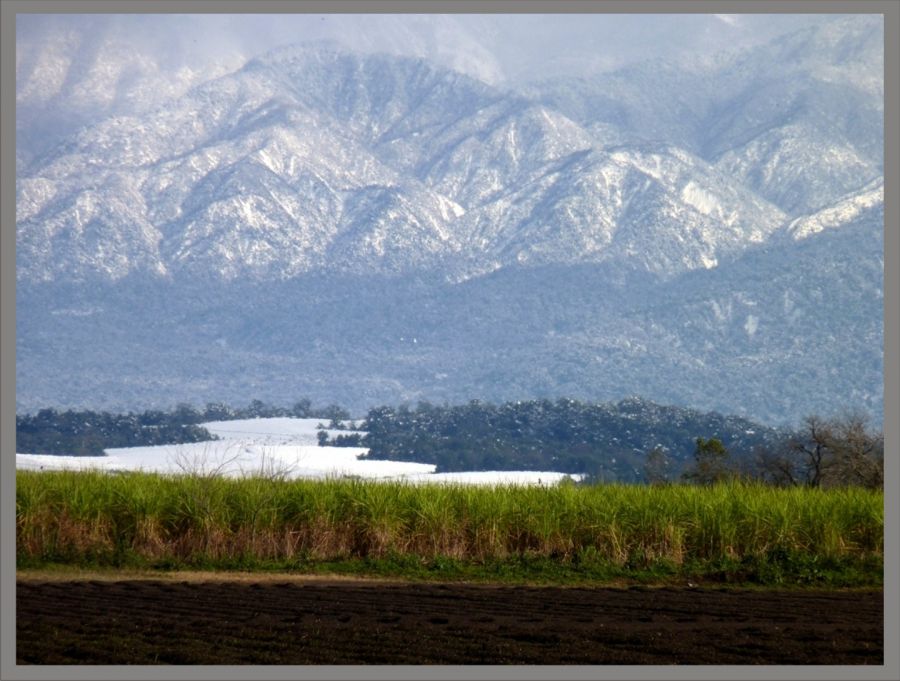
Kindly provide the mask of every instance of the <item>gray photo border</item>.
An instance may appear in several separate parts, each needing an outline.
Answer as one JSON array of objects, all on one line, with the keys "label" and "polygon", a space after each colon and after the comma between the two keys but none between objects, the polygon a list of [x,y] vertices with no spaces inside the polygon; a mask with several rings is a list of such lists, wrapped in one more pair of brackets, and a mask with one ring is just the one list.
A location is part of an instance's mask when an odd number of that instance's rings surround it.
[{"label": "gray photo border", "polygon": [[[896,0],[785,0],[778,2],[739,0],[455,0],[313,0],[309,1],[259,0],[3,0],[0,27],[2,69],[0,198],[0,310],[3,319],[0,325],[0,433],[0,473],[0,596],[4,605],[0,619],[0,676],[5,679],[330,679],[558,679],[765,679],[900,679],[900,603],[898,599],[900,566],[900,506],[897,492],[900,488],[900,352],[900,306],[898,302],[900,267],[900,214],[898,168],[900,53],[900,3]],[[884,431],[886,444],[885,481],[885,665],[880,667],[830,666],[680,666],[579,666],[511,667],[471,666],[457,667],[251,666],[241,667],[215,666],[162,668],[151,666],[19,666],[15,664],[15,460],[15,315],[15,99],[15,17],[17,13],[156,13],[168,14],[241,13],[619,13],[873,13],[885,16],[885,283],[884,287],[885,407]]]}]

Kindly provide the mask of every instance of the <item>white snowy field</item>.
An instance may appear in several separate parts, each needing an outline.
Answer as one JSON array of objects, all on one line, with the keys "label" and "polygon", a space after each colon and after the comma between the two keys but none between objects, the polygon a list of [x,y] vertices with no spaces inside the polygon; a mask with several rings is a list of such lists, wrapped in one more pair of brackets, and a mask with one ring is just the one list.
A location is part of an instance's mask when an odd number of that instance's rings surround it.
[{"label": "white snowy field", "polygon": [[[311,445],[317,446],[318,425],[328,426],[329,419],[307,419],[284,417],[275,418],[245,419],[207,422],[200,425],[214,435],[227,440],[247,441],[262,445],[278,444]],[[339,434],[360,431],[333,430],[325,428],[331,439]]]},{"label": "white snowy field", "polygon": [[541,485],[546,486],[555,485],[568,476],[574,481],[582,480],[584,475],[545,471],[470,471],[466,472],[431,473],[421,474],[412,473],[402,477],[405,481],[417,483],[435,483],[495,486],[502,485]]},{"label": "white snowy field", "polygon": [[[436,483],[494,485],[555,485],[567,474],[556,472],[513,471],[484,471],[437,474],[433,464],[359,459],[369,450],[362,448],[317,446],[317,425],[327,425],[320,419],[270,418],[211,422],[200,424],[221,439],[214,441],[185,444],[106,449],[106,456],[82,457],[16,453],[17,469],[43,470],[90,469],[106,471],[141,471],[171,474],[194,473],[236,477],[257,476],[314,479],[351,477],[375,480],[400,480],[415,483]],[[349,432],[328,430],[330,436]],[[576,481],[583,476],[571,475]]]}]

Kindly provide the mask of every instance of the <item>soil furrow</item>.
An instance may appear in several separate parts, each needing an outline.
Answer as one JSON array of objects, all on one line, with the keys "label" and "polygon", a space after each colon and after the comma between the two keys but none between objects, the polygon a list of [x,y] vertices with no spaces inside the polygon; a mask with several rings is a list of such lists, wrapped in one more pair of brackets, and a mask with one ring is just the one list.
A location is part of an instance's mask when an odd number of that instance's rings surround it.
[{"label": "soil furrow", "polygon": [[701,589],[579,589],[420,584],[398,585],[243,582],[166,582],[150,580],[17,583],[17,661],[26,664],[883,664],[883,599],[881,591],[850,592],[705,590]]}]

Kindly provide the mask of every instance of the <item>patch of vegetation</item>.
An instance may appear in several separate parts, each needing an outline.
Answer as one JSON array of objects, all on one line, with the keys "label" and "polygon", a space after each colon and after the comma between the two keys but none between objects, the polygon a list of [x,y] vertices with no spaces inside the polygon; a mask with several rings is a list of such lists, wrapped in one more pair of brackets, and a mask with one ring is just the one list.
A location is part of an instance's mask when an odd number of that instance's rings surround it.
[{"label": "patch of vegetation", "polygon": [[166,476],[136,473],[114,476],[93,472],[19,472],[17,476],[17,565],[21,568],[54,564],[164,569],[283,570],[449,580],[554,583],[584,583],[623,580],[652,583],[684,580],[790,586],[857,586],[883,583],[883,492],[862,488],[783,488],[733,481],[706,486],[569,485],[549,488],[502,486],[492,488],[353,481],[274,480],[262,478],[226,479],[209,476]]},{"label": "patch of vegetation", "polygon": [[142,446],[209,441],[215,438],[207,431],[186,420],[177,412],[166,413],[157,411],[149,411],[139,414],[114,415],[107,412],[81,411],[67,411],[59,412],[53,409],[43,409],[33,416],[16,416],[16,451],[26,453],[80,456],[103,456],[105,448]]},{"label": "patch of vegetation", "polygon": [[290,409],[273,406],[255,399],[245,408],[233,408],[223,404],[211,403],[198,410],[187,404],[180,404],[170,411],[150,410],[139,413],[113,414],[106,412],[43,409],[32,415],[16,415],[16,451],[24,453],[83,456],[102,456],[106,448],[149,446],[207,441],[217,439],[197,424],[211,421],[271,417],[318,418],[334,421],[349,418],[349,412],[336,405],[316,409],[307,398],[296,402]]},{"label": "patch of vegetation", "polygon": [[370,409],[359,429],[367,433],[364,437],[340,435],[321,444],[369,447],[367,458],[435,463],[438,471],[505,470],[549,470],[590,475],[596,480],[631,482],[644,481],[645,453],[655,450],[665,457],[665,474],[670,480],[685,470],[691,459],[698,436],[714,437],[738,459],[750,459],[755,449],[774,446],[786,434],[742,418],[660,405],[634,398],[614,403],[587,403],[569,399],[520,401],[496,405],[474,400],[465,405],[438,406],[422,402],[416,408],[384,406]]}]

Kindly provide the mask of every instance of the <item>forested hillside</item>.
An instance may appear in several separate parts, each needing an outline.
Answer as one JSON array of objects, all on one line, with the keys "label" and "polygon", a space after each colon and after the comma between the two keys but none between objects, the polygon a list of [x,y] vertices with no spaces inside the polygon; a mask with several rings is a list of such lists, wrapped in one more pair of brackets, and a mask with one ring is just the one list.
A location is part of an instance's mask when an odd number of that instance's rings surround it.
[{"label": "forested hillside", "polygon": [[540,470],[587,474],[597,480],[643,481],[647,453],[657,448],[666,454],[672,480],[680,474],[690,462],[698,437],[720,439],[735,460],[750,460],[755,449],[773,444],[785,434],[742,418],[660,405],[637,398],[614,403],[594,404],[567,399],[512,402],[496,405],[475,400],[460,406],[437,406],[422,402],[415,408],[380,407],[371,409],[360,428],[368,433],[362,439],[357,435],[339,436],[327,444],[370,447],[368,458],[412,461],[437,464],[437,471],[498,470]]}]

